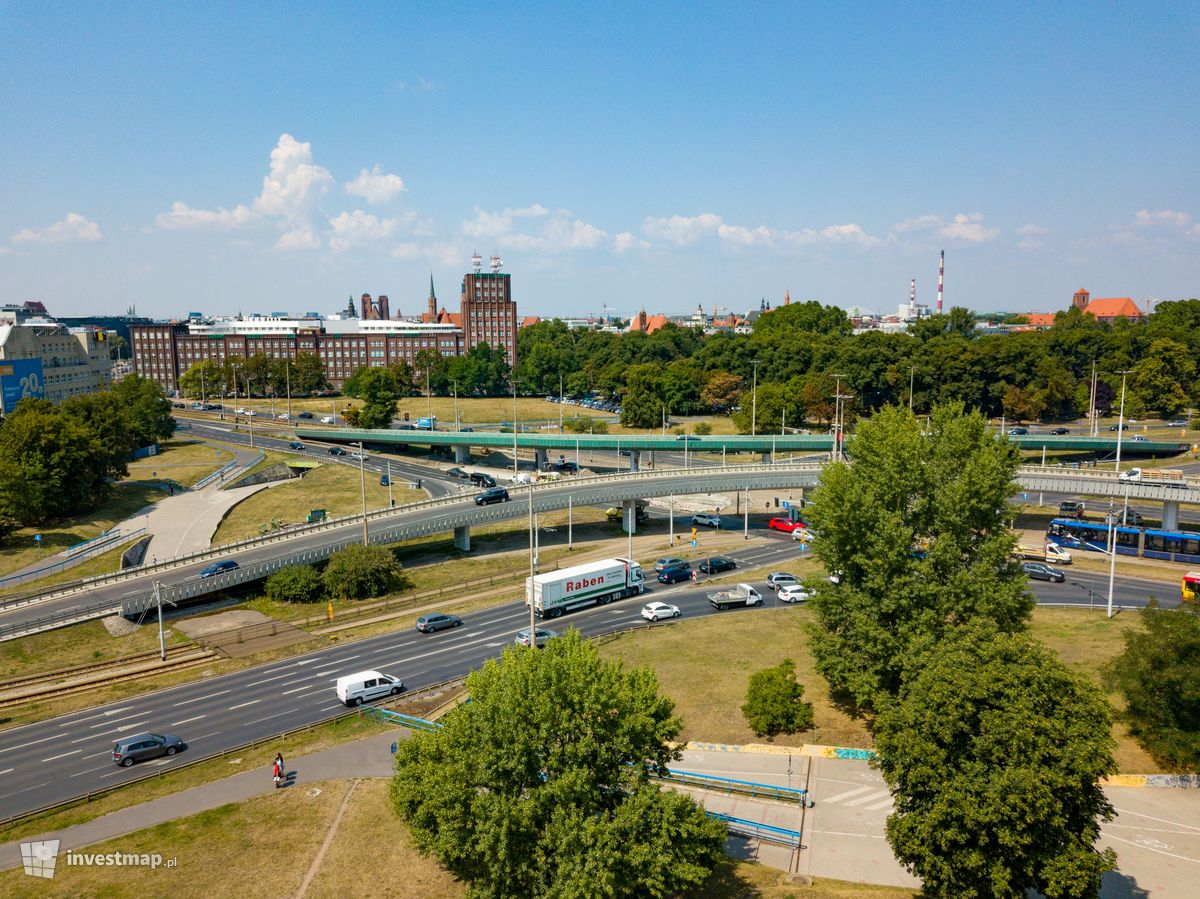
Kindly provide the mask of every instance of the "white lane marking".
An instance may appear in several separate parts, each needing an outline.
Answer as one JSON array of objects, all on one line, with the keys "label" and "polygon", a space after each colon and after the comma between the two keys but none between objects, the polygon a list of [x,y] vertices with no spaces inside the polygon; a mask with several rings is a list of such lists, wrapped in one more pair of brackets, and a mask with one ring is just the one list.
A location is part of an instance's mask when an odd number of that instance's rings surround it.
[{"label": "white lane marking", "polygon": [[877,787],[871,786],[864,786],[838,794],[832,797],[825,798],[821,801],[827,804],[836,802],[871,791],[877,791]]},{"label": "white lane marking", "polygon": [[128,706],[110,710],[78,718],[58,724],[61,727],[69,727],[93,718],[109,716],[132,709],[132,706]]},{"label": "white lane marking", "polygon": [[485,645],[489,648],[493,648],[505,645],[507,641],[498,641],[496,642],[490,642]]},{"label": "white lane marking", "polygon": [[176,706],[188,704],[198,701],[209,699],[229,693],[231,691],[227,689],[219,692],[196,698],[180,702],[175,703]]},{"label": "white lane marking", "polygon": [[1132,845],[1144,850],[1158,853],[1170,857],[1188,861],[1200,862],[1200,858],[1192,857],[1173,853],[1149,846],[1144,843],[1125,839],[1116,836],[1110,833],[1102,832],[1102,837]]},{"label": "white lane marking", "polygon": [[306,683],[305,685],[291,690],[281,692],[279,695],[288,695],[307,689],[309,685]]},{"label": "white lane marking", "polygon": [[297,666],[312,664],[320,660],[316,657],[312,658],[300,660],[294,663]]},{"label": "white lane marking", "polygon": [[208,716],[204,714],[172,723],[171,722],[170,726],[175,727],[185,724],[200,720]]},{"label": "white lane marking", "polygon": [[230,707],[229,708],[230,711],[238,709],[252,705],[261,702],[261,699],[258,699]]},{"label": "white lane marking", "polygon": [[257,718],[255,723],[259,722],[272,719],[273,718],[299,711],[299,707],[295,709],[290,709],[283,712],[278,713],[274,715]]},{"label": "white lane marking", "polygon": [[893,806],[893,801],[890,795],[888,799],[871,805],[865,806],[865,810],[880,810]]},{"label": "white lane marking", "polygon": [[128,715],[123,718],[114,719],[89,726],[89,729],[93,729],[101,727],[107,727],[119,721],[125,721],[133,718],[144,717],[146,713],[142,712],[139,712],[132,715]]},{"label": "white lane marking", "polygon": [[11,768],[7,768],[9,769],[0,770],[0,774],[6,774],[11,772],[15,769]]},{"label": "white lane marking", "polygon": [[288,671],[275,677],[269,678],[261,678],[254,681],[255,685],[293,677],[298,673],[294,671]]},{"label": "white lane marking", "polygon": [[338,664],[340,664],[353,659],[359,658],[361,654],[354,654],[356,655],[349,656],[338,660]]},{"label": "white lane marking", "polygon": [[1190,829],[1200,831],[1200,827],[1169,819],[1165,819],[1129,810],[1113,807],[1121,815],[1128,815],[1141,817],[1160,822]]},{"label": "white lane marking", "polygon": [[131,729],[141,727],[148,722],[144,719],[130,724],[126,724],[108,731],[105,731],[82,738],[70,741],[71,745],[83,742],[92,742],[100,739],[109,734],[118,734]]},{"label": "white lane marking", "polygon": [[889,802],[891,801],[890,793],[886,791],[879,791],[857,798],[844,803],[847,807],[862,805],[869,802],[878,802],[882,797],[887,797]]},{"label": "white lane marking", "polygon": [[40,760],[46,762],[52,761],[73,755],[81,753],[82,749],[78,749],[65,753]]},{"label": "white lane marking", "polygon": [[95,768],[89,769],[71,774],[70,776],[72,778],[96,772],[97,771],[104,770],[109,766],[101,766]]},{"label": "white lane marking", "polygon": [[186,742],[190,743],[197,742],[206,738],[218,735],[222,732],[217,731],[194,738]]},{"label": "white lane marking", "polygon": [[11,747],[0,749],[0,753],[2,753],[24,748],[46,742],[60,739],[60,735],[53,735],[48,737],[37,740],[15,745]]}]

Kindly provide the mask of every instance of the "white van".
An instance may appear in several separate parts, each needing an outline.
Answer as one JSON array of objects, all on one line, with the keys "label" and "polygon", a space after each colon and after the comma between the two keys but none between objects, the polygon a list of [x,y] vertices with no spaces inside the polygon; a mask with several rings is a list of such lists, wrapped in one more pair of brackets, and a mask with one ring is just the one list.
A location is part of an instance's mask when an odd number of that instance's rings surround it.
[{"label": "white van", "polygon": [[336,695],[341,702],[350,707],[360,705],[364,702],[390,695],[398,695],[404,688],[403,682],[396,678],[374,671],[365,671],[338,678],[336,682]]}]

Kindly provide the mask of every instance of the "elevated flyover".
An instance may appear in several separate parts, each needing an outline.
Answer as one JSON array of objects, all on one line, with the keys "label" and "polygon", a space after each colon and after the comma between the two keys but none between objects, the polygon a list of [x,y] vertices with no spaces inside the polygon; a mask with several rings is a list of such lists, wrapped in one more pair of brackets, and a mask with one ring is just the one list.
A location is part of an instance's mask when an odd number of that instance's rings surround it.
[{"label": "elevated flyover", "polygon": [[[421,429],[374,429],[296,428],[297,438],[380,447],[415,445],[452,448],[456,463],[468,463],[471,448],[533,450],[540,468],[551,452],[574,452],[577,458],[585,450],[610,450],[630,452],[631,470],[638,470],[641,452],[659,451],[724,455],[728,453],[752,452],[760,454],[765,462],[778,453],[831,452],[834,442],[832,434],[686,435],[686,440],[676,435],[593,434],[463,431],[432,431]],[[1116,453],[1117,437],[1030,434],[1007,438],[1024,450],[1054,452],[1070,451]],[[1172,455],[1188,449],[1190,444],[1176,440],[1133,441],[1124,437],[1121,448],[1125,455]]]},{"label": "elevated flyover", "polygon": [[1114,470],[1074,469],[1055,466],[1025,466],[1020,469],[1018,480],[1024,490],[1034,492],[1065,493],[1107,497],[1122,500],[1161,501],[1163,505],[1162,526],[1165,531],[1178,529],[1179,507],[1181,503],[1200,504],[1200,478],[1187,477],[1177,480],[1155,479],[1154,469],[1144,469],[1145,480],[1122,480]]}]

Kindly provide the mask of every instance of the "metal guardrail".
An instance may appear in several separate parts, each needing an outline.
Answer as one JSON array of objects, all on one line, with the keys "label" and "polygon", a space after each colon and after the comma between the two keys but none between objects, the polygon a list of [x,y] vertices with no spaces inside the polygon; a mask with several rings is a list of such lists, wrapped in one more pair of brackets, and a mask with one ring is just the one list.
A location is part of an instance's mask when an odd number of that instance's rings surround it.
[{"label": "metal guardrail", "polygon": [[127,533],[119,530],[110,531],[63,551],[71,554],[64,560],[31,571],[0,578],[0,590],[41,579],[55,573],[71,568],[96,555],[109,550],[119,543],[135,538],[145,533],[145,527],[140,527]]},{"label": "metal guardrail", "polygon": [[414,730],[425,732],[434,732],[442,729],[442,724],[424,719],[395,712],[389,709],[371,706],[364,708],[363,713],[364,717],[372,718],[387,723],[405,727]]},{"label": "metal guardrail", "polygon": [[[104,584],[137,578],[152,572],[167,571],[195,562],[219,558],[232,552],[269,545],[305,535],[361,523],[362,514],[351,514],[258,537],[247,538],[123,571],[88,578],[52,593],[34,595],[29,598],[38,600],[67,595]],[[664,478],[679,479],[709,475],[739,479],[743,476],[806,472],[820,473],[821,463],[785,463],[730,466],[707,466],[682,469],[628,472],[570,478],[571,485],[578,487],[597,487]],[[378,509],[366,513],[368,522],[391,518],[400,518],[410,513],[459,504],[465,500],[465,494],[454,494],[447,496]],[[515,505],[530,491],[549,490],[562,486],[561,480],[531,485],[513,485],[509,489]],[[578,505],[614,501],[611,495],[598,492],[593,499],[590,494],[576,492],[573,498]],[[669,495],[675,488],[654,490],[649,495]],[[448,529],[444,527],[422,533],[437,533]],[[0,609],[21,603],[0,603]],[[539,503],[535,500],[535,511],[539,511]],[[544,512],[552,507],[548,505],[541,508]],[[756,489],[751,483],[747,489]]]},{"label": "metal guardrail", "polygon": [[707,811],[708,816],[724,822],[729,832],[742,836],[785,845],[795,850],[807,848],[801,843],[801,832],[736,817],[718,812]]},{"label": "metal guardrail", "polygon": [[237,468],[242,467],[248,469],[252,468],[262,462],[265,458],[265,453],[260,449],[257,458],[253,461],[244,466],[239,466],[236,458],[205,477],[192,486],[192,490],[201,490],[218,479],[223,480],[224,476]]},{"label": "metal guardrail", "polygon": [[796,803],[803,806],[811,807],[807,789],[771,785],[669,768],[666,773],[654,775],[657,779],[674,784],[699,788],[713,792],[736,793],[753,797]]}]

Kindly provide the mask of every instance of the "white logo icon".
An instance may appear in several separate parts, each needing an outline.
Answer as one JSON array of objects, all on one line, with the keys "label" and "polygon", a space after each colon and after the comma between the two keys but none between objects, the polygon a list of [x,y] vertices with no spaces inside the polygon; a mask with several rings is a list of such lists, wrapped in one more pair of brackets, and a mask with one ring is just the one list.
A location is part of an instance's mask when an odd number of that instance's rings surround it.
[{"label": "white logo icon", "polygon": [[60,844],[60,840],[21,842],[21,854],[25,873],[31,876],[49,878],[53,878]]}]

